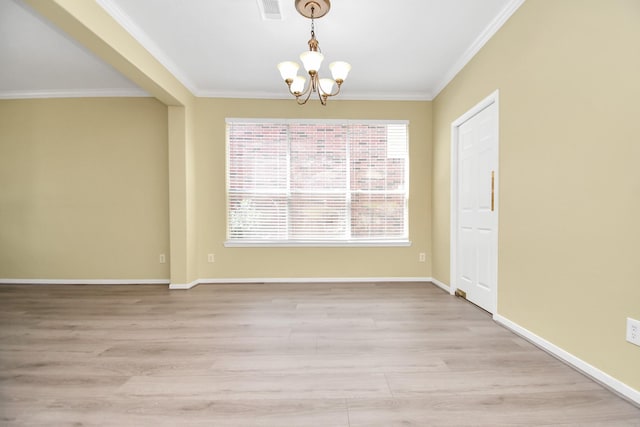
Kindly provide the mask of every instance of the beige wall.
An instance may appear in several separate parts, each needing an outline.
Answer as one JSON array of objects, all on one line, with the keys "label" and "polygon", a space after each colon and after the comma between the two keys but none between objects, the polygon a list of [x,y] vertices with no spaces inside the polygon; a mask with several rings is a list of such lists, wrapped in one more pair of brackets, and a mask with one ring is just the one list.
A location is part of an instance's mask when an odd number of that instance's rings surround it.
[{"label": "beige wall", "polygon": [[624,341],[626,316],[640,319],[640,265],[638,245],[640,241],[640,141],[640,103],[640,2],[636,0],[528,0],[434,102],[433,276],[449,284],[449,223],[450,123],[494,90],[500,89],[500,172],[498,313],[636,389],[640,389],[640,348]]},{"label": "beige wall", "polygon": [[152,98],[66,99],[0,101],[0,278],[39,279],[163,279],[169,278],[169,264],[159,264],[159,253],[169,254],[168,211],[167,107]]},{"label": "beige wall", "polygon": [[[0,101],[0,166],[3,185],[0,194],[3,215],[0,224],[0,278],[39,279],[165,279],[171,277],[173,283],[186,283],[199,278],[403,277],[428,277],[431,273],[431,111],[431,102],[377,102],[333,101],[325,108],[314,104],[301,107],[292,100],[251,100],[199,99],[187,117],[168,113],[167,107],[152,99],[60,99]],[[406,119],[410,121],[410,247],[372,248],[225,248],[225,117],[294,117],[366,119]],[[168,119],[175,116],[187,120],[195,143],[186,150],[178,137],[172,158],[174,171],[187,170],[174,179],[175,189],[169,185]],[[173,252],[182,256],[171,260],[169,249],[170,231],[177,246]],[[177,222],[169,228],[169,214],[175,207]],[[169,206],[169,191],[175,191],[176,206]],[[419,252],[427,252],[427,263],[418,262]],[[167,264],[158,264],[159,253],[167,254]],[[207,263],[207,253],[215,253],[215,264]],[[190,191],[182,192],[186,178]]]},{"label": "beige wall", "polygon": [[[431,155],[431,102],[340,101],[333,100],[324,108],[317,101],[301,107],[292,99],[284,100],[198,99],[196,103],[196,191],[198,276],[203,278],[374,277],[426,277],[431,275],[430,265]],[[385,119],[406,119],[410,121],[410,202],[409,227],[412,246],[388,248],[224,248],[226,228],[225,203],[225,117]],[[418,252],[427,252],[427,263],[418,263]],[[207,263],[207,253],[215,254],[215,264]]]}]

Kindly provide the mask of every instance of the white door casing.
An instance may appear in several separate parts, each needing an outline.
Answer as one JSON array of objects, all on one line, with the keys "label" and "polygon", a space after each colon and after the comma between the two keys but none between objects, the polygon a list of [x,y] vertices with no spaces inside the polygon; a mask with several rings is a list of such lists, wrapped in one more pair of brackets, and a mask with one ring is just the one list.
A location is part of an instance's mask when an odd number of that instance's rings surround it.
[{"label": "white door casing", "polygon": [[459,289],[465,292],[468,300],[493,314],[497,313],[498,197],[498,92],[496,91],[452,123],[451,250],[451,293]]}]

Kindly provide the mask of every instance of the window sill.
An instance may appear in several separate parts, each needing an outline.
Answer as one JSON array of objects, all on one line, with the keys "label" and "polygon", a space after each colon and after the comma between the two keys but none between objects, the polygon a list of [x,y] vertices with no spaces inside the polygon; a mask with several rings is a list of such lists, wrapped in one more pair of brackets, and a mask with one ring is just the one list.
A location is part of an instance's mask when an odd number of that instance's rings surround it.
[{"label": "window sill", "polygon": [[407,247],[411,246],[411,241],[407,240],[380,240],[358,241],[265,241],[261,240],[259,241],[226,241],[224,244],[225,247],[267,247],[271,248],[276,247],[311,247],[315,248],[328,247]]}]

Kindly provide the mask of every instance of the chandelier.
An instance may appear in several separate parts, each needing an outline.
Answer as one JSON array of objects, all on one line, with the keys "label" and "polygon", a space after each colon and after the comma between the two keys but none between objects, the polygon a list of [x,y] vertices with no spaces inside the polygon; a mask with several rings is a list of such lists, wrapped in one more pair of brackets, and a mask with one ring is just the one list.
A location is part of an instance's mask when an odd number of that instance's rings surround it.
[{"label": "chandelier", "polygon": [[340,61],[332,62],[329,66],[333,79],[327,78],[320,78],[318,72],[324,57],[320,50],[318,41],[315,36],[314,20],[327,14],[330,8],[330,0],[295,0],[295,7],[302,16],[311,19],[311,38],[308,42],[309,50],[300,54],[300,58],[306,71],[309,75],[309,81],[308,85],[304,76],[298,76],[297,72],[300,67],[298,63],[291,61],[280,62],[278,68],[284,81],[288,85],[289,91],[295,97],[298,104],[303,105],[308,101],[312,93],[317,93],[322,105],[326,105],[327,99],[339,94],[341,86],[351,69],[351,65],[346,62]]}]

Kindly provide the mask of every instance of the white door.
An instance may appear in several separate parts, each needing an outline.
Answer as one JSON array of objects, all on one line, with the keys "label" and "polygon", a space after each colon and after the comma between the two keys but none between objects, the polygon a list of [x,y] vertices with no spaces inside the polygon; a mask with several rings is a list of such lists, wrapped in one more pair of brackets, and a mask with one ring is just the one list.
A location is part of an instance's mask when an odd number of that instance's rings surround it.
[{"label": "white door", "polygon": [[466,115],[457,126],[457,202],[457,211],[455,252],[455,287],[465,292],[468,300],[491,313],[496,311],[497,275],[497,204],[498,126],[497,103],[493,101],[485,105],[480,105]]}]

